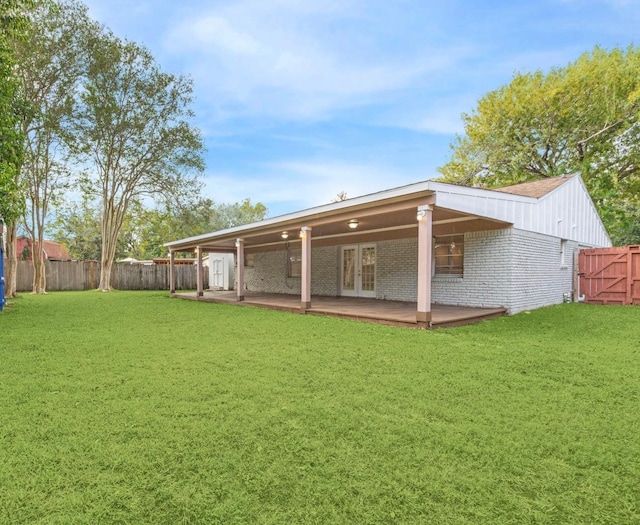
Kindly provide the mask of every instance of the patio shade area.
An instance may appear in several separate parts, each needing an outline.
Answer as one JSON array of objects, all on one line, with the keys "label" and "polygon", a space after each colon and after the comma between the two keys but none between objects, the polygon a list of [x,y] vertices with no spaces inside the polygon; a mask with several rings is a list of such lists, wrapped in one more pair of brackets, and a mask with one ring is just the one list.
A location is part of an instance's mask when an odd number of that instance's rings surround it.
[{"label": "patio shade area", "polygon": [[[208,302],[258,307],[303,314],[324,315],[389,325],[415,328],[424,327],[416,321],[416,303],[362,298],[313,296],[310,307],[301,310],[299,296],[286,294],[246,293],[244,301],[238,303],[235,291],[215,291],[207,290],[200,296],[195,292],[180,292],[172,294],[173,297]],[[479,308],[431,304],[432,317],[431,328],[441,328],[468,324],[504,315],[506,308]]]}]

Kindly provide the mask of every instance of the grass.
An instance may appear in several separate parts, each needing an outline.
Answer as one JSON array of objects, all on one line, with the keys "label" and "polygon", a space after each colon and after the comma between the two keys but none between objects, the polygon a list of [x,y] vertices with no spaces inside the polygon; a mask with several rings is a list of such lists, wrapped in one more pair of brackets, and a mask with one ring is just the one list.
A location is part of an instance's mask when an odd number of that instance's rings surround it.
[{"label": "grass", "polygon": [[40,296],[22,295],[0,317],[0,523],[70,524],[137,523],[169,524],[224,523],[289,524],[293,523],[576,524],[640,524],[640,308],[563,305],[465,327],[427,332],[327,318],[178,300],[153,292],[66,292]]}]

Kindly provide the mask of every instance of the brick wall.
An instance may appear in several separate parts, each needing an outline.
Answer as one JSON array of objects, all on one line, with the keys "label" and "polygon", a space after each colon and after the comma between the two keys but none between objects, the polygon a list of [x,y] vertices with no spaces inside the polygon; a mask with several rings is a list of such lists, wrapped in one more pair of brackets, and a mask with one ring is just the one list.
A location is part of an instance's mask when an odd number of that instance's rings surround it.
[{"label": "brick wall", "polygon": [[339,265],[339,247],[334,246],[332,247],[321,247],[312,249],[312,264],[311,291],[312,295],[330,296],[335,298],[339,293],[339,282],[340,278],[339,273],[340,270]]},{"label": "brick wall", "polygon": [[464,277],[460,278],[448,276],[444,277],[434,276],[432,282],[432,302],[440,304],[459,305],[465,305],[479,307],[508,307],[511,290],[511,266],[509,262],[511,255],[511,229],[505,229],[480,232],[471,232],[464,235]]},{"label": "brick wall", "polygon": [[417,256],[418,252],[417,243],[417,238],[394,240],[377,242],[376,298],[381,299],[403,301],[417,301]]},{"label": "brick wall", "polygon": [[545,235],[513,229],[505,229],[483,232],[465,233],[464,278],[433,278],[432,299],[434,303],[488,307],[506,307],[510,313],[561,303],[564,293],[572,292],[573,272],[573,254],[578,248],[578,244],[569,240],[565,244],[565,261],[561,263],[562,239]]},{"label": "brick wall", "polygon": [[[564,293],[571,292],[573,275],[573,253],[579,249],[577,243],[570,241],[565,243],[565,265],[561,264],[562,239],[545,235],[511,229],[465,233],[464,278],[433,276],[432,283],[432,303],[484,307],[505,307],[512,313],[562,302]],[[417,238],[383,241],[376,243],[377,255],[376,278],[376,299],[417,301]],[[285,251],[258,253],[254,257],[254,267],[245,269],[246,290],[274,293],[300,294],[300,278],[286,278]],[[312,295],[335,296],[339,294],[340,246],[312,248]]]},{"label": "brick wall", "polygon": [[562,242],[559,238],[518,230],[513,230],[512,240],[513,258],[512,263],[511,300],[508,306],[511,314],[521,311],[563,302],[563,294],[572,292],[573,284],[573,253],[579,250],[577,241],[565,241],[564,264],[561,260]]},{"label": "brick wall", "polygon": [[[286,254],[284,250],[258,253],[253,256],[253,267],[245,267],[245,290],[269,293],[291,294],[300,295],[301,291],[301,279],[297,277],[286,277]],[[311,291],[313,295],[336,296],[338,292],[338,247],[318,247],[312,249],[312,274]]]}]

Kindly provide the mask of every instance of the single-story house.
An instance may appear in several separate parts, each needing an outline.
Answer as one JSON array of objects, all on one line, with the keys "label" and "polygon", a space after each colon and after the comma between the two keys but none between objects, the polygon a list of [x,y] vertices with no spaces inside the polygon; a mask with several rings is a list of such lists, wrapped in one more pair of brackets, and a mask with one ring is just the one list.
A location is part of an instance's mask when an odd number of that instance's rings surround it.
[{"label": "single-story house", "polygon": [[[43,256],[44,260],[53,261],[70,261],[71,257],[67,249],[62,245],[53,241],[44,239],[43,242]],[[20,236],[16,240],[16,252],[20,260],[32,261],[34,251],[34,246],[30,237]],[[37,249],[37,240],[35,246]]]},{"label": "single-story house", "polygon": [[[377,302],[401,302],[413,304],[413,322],[419,326],[431,326],[433,306],[446,305],[482,308],[501,308],[509,314],[558,303],[576,294],[574,256],[582,248],[611,246],[610,240],[580,175],[545,179],[492,190],[426,181],[300,211],[229,229],[167,243],[172,269],[177,252],[195,252],[201,277],[203,252],[233,254],[235,258],[235,300],[242,301],[250,294],[280,294],[295,298],[300,311],[312,311],[315,298],[368,298]],[[201,298],[205,294],[201,284],[196,293]],[[175,295],[174,279],[171,275],[170,290]]]}]

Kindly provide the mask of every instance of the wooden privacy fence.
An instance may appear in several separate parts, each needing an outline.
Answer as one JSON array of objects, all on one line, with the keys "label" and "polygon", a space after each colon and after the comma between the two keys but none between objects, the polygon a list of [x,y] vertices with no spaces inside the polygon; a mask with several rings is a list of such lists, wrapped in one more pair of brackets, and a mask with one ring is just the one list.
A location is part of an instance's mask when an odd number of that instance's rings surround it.
[{"label": "wooden privacy fence", "polygon": [[579,251],[579,260],[580,294],[584,296],[584,302],[598,304],[618,304],[623,305],[640,304],[640,245],[633,245],[624,247],[588,249]]},{"label": "wooden privacy fence", "polygon": [[[88,261],[45,261],[47,287],[47,291],[64,291],[97,289],[100,277],[100,263]],[[116,263],[112,267],[111,285],[114,289],[123,290],[169,290],[169,265],[143,265]],[[176,290],[195,290],[197,286],[196,266],[192,265],[176,265],[174,269],[175,275]],[[19,261],[17,271],[17,292],[32,291],[33,267],[30,261]],[[204,271],[204,288],[208,288],[208,272]]]}]

